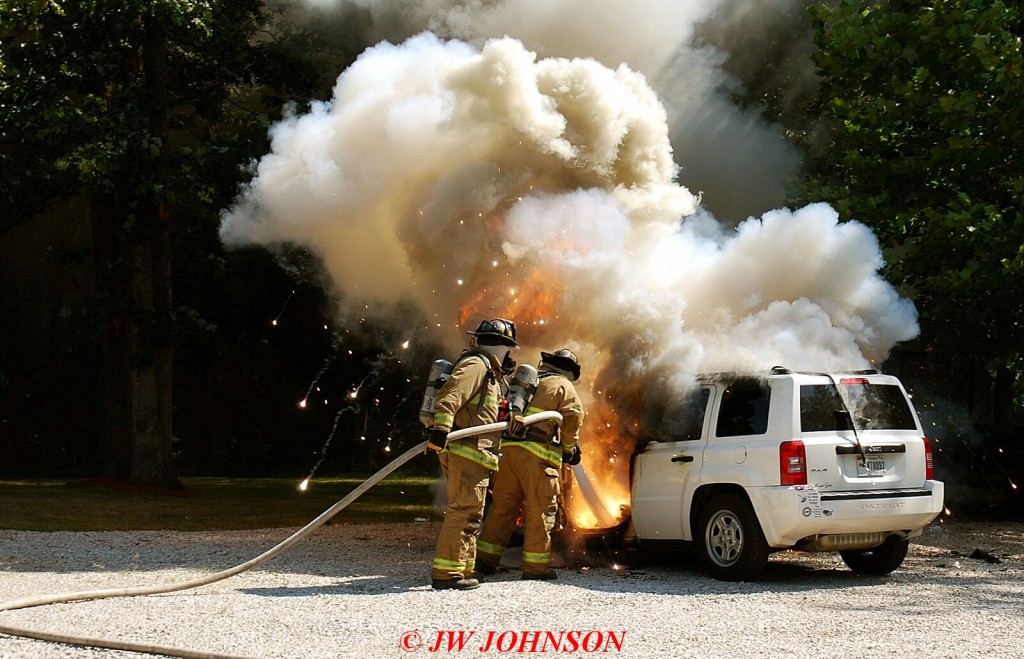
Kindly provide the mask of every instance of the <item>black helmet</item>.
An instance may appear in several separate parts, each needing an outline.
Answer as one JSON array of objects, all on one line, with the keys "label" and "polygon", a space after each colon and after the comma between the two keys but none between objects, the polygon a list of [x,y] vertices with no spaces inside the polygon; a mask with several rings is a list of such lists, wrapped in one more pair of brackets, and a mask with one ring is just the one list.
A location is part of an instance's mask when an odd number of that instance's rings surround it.
[{"label": "black helmet", "polygon": [[[516,331],[515,324],[510,320],[498,318],[499,319],[486,320],[482,321],[476,330],[466,333],[477,337],[479,344],[483,338],[482,345],[501,345],[518,346],[516,339]],[[496,341],[496,343],[491,343],[491,341]]]},{"label": "black helmet", "polygon": [[562,370],[570,371],[573,375],[574,382],[580,377],[581,369],[578,358],[575,353],[567,348],[563,348],[552,353],[546,352],[541,352],[542,361]]}]

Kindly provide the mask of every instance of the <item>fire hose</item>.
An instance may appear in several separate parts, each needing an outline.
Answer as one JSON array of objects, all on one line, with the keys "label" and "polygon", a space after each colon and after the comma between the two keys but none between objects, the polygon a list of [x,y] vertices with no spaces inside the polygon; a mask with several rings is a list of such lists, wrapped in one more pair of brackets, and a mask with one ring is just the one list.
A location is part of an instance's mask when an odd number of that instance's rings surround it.
[{"label": "fire hose", "polygon": [[[347,495],[279,544],[245,563],[199,578],[168,585],[85,591],[19,598],[0,603],[0,612],[59,603],[118,597],[127,597],[168,593],[195,588],[223,580],[254,568],[283,553],[318,528],[380,481],[417,455],[426,451],[425,441],[408,450],[371,476]],[[231,655],[199,652],[163,646],[63,635],[0,625],[0,634],[30,638],[53,642],[188,658],[225,659]],[[504,430],[508,425],[505,421],[452,431],[448,436],[449,441],[491,432]],[[562,415],[555,411],[544,411],[524,417],[523,423],[528,425],[547,420],[561,421]]]}]

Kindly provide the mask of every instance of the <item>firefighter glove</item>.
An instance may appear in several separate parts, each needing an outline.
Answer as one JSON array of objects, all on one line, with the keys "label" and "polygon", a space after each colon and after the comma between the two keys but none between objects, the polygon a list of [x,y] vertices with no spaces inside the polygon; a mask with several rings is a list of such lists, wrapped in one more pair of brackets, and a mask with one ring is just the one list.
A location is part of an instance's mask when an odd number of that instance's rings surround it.
[{"label": "firefighter glove", "polygon": [[525,435],[526,429],[526,425],[523,423],[524,417],[512,411],[508,416],[508,425],[507,430],[508,434],[521,437]]},{"label": "firefighter glove", "polygon": [[427,448],[439,452],[445,448],[448,432],[440,429],[430,429],[427,439]]},{"label": "firefighter glove", "polygon": [[562,454],[563,462],[569,465],[578,465],[581,461],[581,450],[578,444],[573,446],[572,451]]}]

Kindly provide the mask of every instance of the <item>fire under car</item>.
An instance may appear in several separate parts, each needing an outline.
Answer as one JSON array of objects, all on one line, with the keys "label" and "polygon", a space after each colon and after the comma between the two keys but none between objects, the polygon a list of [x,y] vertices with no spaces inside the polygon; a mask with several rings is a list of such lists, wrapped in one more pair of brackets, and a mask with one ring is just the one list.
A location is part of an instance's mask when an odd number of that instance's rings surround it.
[{"label": "fire under car", "polygon": [[838,552],[847,566],[858,573],[885,575],[901,566],[911,540],[943,510],[943,483],[934,479],[932,449],[908,394],[896,377],[872,371],[820,373],[796,372],[778,366],[765,374],[717,374],[700,376],[683,400],[675,401],[656,435],[641,440],[632,459],[630,516],[619,530],[621,543],[634,548],[672,547],[680,542],[696,552],[712,576],[725,581],[753,580],[763,571],[772,552],[789,549],[812,552]]}]

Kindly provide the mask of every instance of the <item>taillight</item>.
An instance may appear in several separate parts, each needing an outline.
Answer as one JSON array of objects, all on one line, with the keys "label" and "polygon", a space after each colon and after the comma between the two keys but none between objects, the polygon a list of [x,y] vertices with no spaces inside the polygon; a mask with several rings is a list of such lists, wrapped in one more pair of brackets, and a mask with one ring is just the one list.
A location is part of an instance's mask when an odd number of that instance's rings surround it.
[{"label": "taillight", "polygon": [[926,480],[934,480],[934,467],[933,454],[930,442],[926,437],[922,437],[925,451],[925,472]]},{"label": "taillight", "polygon": [[780,443],[780,485],[801,485],[807,483],[807,471],[805,447],[803,440],[790,440]]},{"label": "taillight", "polygon": [[839,383],[842,385],[868,385],[870,381],[866,378],[841,378]]}]

